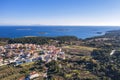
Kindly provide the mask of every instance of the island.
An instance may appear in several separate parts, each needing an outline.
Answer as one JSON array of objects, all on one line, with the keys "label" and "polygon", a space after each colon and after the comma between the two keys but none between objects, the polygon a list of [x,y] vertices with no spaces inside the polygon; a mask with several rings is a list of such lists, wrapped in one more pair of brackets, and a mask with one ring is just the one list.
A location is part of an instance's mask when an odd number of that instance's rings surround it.
[{"label": "island", "polygon": [[39,32],[39,34],[43,34],[42,35],[47,33],[45,32]]}]

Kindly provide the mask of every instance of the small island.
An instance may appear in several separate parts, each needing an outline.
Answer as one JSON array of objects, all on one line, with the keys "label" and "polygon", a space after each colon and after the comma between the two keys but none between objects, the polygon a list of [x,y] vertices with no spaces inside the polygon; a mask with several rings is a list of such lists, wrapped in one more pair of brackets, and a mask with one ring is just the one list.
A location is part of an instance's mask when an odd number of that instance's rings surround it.
[{"label": "small island", "polygon": [[47,32],[40,32],[38,33],[42,35],[47,34]]},{"label": "small island", "polygon": [[98,34],[102,34],[102,32],[95,32]]}]

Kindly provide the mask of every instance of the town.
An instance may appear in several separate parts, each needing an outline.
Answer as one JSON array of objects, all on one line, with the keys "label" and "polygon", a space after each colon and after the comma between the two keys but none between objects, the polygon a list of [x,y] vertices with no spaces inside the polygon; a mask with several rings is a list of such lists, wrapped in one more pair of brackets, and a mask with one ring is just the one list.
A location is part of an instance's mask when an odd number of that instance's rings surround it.
[{"label": "town", "polygon": [[51,61],[52,60],[57,60],[58,58],[65,59],[65,54],[60,47],[56,47],[52,45],[43,45],[29,44],[25,44],[18,43],[14,44],[9,44],[2,46],[0,46],[0,66],[4,65],[13,64],[15,65],[13,66],[17,66],[22,64],[36,61],[41,60],[47,63]]}]

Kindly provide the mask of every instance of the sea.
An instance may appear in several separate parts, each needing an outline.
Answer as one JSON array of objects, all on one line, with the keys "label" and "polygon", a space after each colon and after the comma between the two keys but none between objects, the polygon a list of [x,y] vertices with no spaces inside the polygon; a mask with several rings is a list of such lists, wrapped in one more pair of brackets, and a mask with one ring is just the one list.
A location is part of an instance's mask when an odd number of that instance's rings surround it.
[{"label": "sea", "polygon": [[25,37],[29,37],[33,36],[31,37],[35,36],[33,37],[42,36],[50,37],[63,36],[75,36],[79,38],[83,38],[82,39],[98,36],[103,35],[108,31],[115,30],[120,30],[120,27],[110,26],[0,26],[0,38],[16,38]]}]

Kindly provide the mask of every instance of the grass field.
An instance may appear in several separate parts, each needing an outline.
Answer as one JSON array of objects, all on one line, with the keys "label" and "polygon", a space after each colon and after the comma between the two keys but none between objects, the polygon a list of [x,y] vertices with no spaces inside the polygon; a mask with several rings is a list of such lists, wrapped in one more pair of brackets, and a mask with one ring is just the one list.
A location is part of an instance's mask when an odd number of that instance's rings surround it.
[{"label": "grass field", "polygon": [[77,46],[71,45],[73,46],[64,46],[63,48],[71,49],[75,49],[84,50],[92,51],[97,48],[88,47],[84,46]]},{"label": "grass field", "polygon": [[6,42],[1,42],[0,40],[0,46],[3,46],[7,44]]}]

